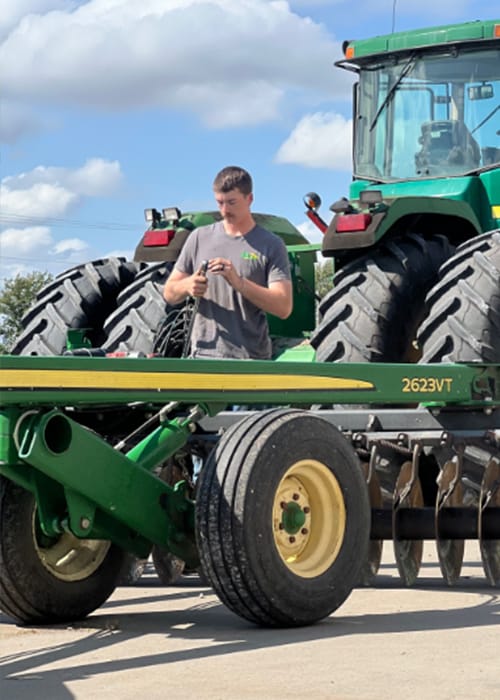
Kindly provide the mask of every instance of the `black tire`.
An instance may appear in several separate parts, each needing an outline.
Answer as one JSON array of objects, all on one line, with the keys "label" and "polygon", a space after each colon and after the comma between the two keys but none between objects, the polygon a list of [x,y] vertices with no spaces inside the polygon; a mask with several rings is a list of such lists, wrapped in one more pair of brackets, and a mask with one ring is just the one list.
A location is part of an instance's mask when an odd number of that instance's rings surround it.
[{"label": "black tire", "polygon": [[[196,506],[197,540],[203,572],[219,597],[232,611],[258,625],[274,627],[300,626],[313,623],[327,616],[342,604],[358,581],[362,565],[366,559],[370,528],[370,509],[366,485],[359,462],[351,446],[334,426],[309,412],[292,409],[274,409],[249,416],[233,426],[221,439],[200,473]],[[297,520],[282,527],[285,511]]]},{"label": "black tire", "polygon": [[318,361],[349,362],[394,362],[413,361],[417,360],[414,343],[418,326],[426,314],[425,298],[428,291],[437,280],[439,268],[444,261],[452,255],[453,249],[447,238],[437,235],[427,238],[417,234],[407,234],[402,238],[384,243],[378,248],[360,258],[349,263],[335,274],[332,289],[322,300],[319,307],[321,320],[311,339]]},{"label": "black tire", "polygon": [[36,302],[22,318],[23,330],[10,352],[17,355],[61,355],[66,348],[67,329],[89,329],[87,336],[93,347],[99,347],[104,340],[103,325],[106,318],[116,307],[119,292],[131,283],[140,268],[137,263],[128,262],[121,258],[110,258],[91,262],[78,266],[59,275],[39,292]]},{"label": "black tire", "polygon": [[105,322],[104,329],[107,337],[103,347],[108,352],[141,352],[148,355],[153,352],[157,332],[163,322],[170,307],[166,303],[163,297],[163,286],[172,269],[173,263],[163,263],[151,264],[137,276],[132,285],[121,293],[118,299],[118,306]]},{"label": "black tire", "polygon": [[[180,578],[185,568],[185,562],[167,549],[153,544],[152,553],[152,561],[160,582],[164,585],[172,585]],[[160,471],[159,478],[173,487],[177,483],[182,480],[186,480],[187,475],[185,474],[186,465],[177,462],[175,458],[171,456]]]},{"label": "black tire", "polygon": [[185,567],[185,562],[164,548],[160,547],[157,545],[153,545],[152,554],[152,560],[158,577],[161,584],[166,586],[174,584],[181,576]]},{"label": "black tire", "polygon": [[441,269],[441,279],[428,295],[427,302],[430,308],[429,314],[419,330],[419,342],[423,349],[421,361],[426,363],[443,362],[500,362],[500,230],[485,234],[464,244],[457,249],[457,253]]},{"label": "black tire", "polygon": [[129,586],[137,584],[144,572],[147,564],[147,559],[140,558],[131,553],[126,552],[124,558],[123,564],[118,578],[117,585],[122,586]]},{"label": "black tire", "polygon": [[[75,621],[83,618],[103,604],[115,589],[125,554],[121,549],[108,542],[81,540],[64,535],[57,541],[45,538],[37,524],[35,499],[31,493],[3,477],[0,477],[0,609],[19,623],[49,624]],[[63,557],[61,552],[80,548],[70,564],[58,564]]]}]

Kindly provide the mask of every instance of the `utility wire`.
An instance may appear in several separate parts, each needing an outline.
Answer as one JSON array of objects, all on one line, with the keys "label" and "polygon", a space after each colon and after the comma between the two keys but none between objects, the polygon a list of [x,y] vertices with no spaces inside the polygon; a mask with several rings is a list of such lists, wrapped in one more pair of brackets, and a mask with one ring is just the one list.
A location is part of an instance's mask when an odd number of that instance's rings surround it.
[{"label": "utility wire", "polygon": [[97,221],[91,222],[83,220],[51,217],[36,217],[18,214],[9,214],[4,212],[0,214],[0,223],[3,225],[13,225],[17,226],[21,225],[25,226],[30,225],[45,225],[53,227],[80,228],[123,231],[124,230],[137,231],[139,225],[130,224],[115,222],[103,222]]}]

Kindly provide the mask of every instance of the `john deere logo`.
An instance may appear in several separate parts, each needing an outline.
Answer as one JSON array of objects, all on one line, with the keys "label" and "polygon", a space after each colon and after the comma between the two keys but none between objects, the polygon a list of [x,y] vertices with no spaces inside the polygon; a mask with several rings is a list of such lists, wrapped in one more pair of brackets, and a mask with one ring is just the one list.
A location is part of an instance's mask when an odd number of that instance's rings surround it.
[{"label": "john deere logo", "polygon": [[257,253],[253,252],[243,251],[241,255],[242,259],[251,260],[259,260],[259,256]]}]

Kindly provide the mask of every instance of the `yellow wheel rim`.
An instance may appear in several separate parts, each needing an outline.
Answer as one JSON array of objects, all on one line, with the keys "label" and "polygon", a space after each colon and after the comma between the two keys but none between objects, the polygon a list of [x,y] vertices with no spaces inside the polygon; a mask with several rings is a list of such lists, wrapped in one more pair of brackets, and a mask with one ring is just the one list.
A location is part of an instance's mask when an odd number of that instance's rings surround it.
[{"label": "yellow wheel rim", "polygon": [[52,540],[42,537],[37,517],[35,512],[33,520],[33,541],[40,561],[46,570],[50,572],[57,579],[70,582],[84,580],[93,574],[102,563],[106,556],[110,547],[111,542],[102,540],[79,539],[70,533],[64,533],[56,539]]},{"label": "yellow wheel rim", "polygon": [[346,510],[344,498],[336,476],[322,463],[315,460],[301,460],[288,469],[280,482],[276,491],[273,507],[273,530],[276,547],[284,563],[295,574],[304,578],[316,577],[326,572],[335,560],[344,541],[346,522]]}]

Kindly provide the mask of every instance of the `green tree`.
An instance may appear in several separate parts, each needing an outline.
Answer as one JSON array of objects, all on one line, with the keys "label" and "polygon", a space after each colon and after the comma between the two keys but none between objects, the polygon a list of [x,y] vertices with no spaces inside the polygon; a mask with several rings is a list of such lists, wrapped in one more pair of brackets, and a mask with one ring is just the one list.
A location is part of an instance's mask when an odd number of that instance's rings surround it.
[{"label": "green tree", "polygon": [[35,300],[38,292],[49,282],[53,279],[53,275],[47,272],[34,271],[25,275],[18,274],[14,277],[6,280],[3,288],[0,292],[0,353],[4,354],[8,352],[22,329],[21,322],[22,317]]},{"label": "green tree", "polygon": [[330,258],[317,263],[315,267],[315,286],[317,295],[321,298],[329,291],[333,288],[333,276],[334,270],[333,263],[333,259]]}]

